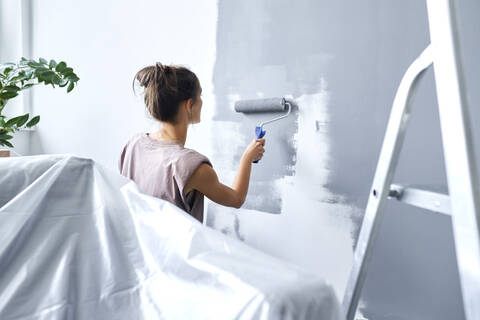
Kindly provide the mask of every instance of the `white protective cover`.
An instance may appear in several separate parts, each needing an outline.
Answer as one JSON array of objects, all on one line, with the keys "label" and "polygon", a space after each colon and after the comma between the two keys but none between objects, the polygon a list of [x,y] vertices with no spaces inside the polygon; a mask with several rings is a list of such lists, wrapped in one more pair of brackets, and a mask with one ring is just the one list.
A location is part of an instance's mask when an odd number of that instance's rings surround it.
[{"label": "white protective cover", "polygon": [[332,288],[322,280],[296,267],[269,256],[203,225],[172,204],[141,193],[132,181],[99,165],[92,160],[65,155],[53,155],[0,159],[0,319],[184,319],[316,319],[333,320],[340,319],[340,308]]}]

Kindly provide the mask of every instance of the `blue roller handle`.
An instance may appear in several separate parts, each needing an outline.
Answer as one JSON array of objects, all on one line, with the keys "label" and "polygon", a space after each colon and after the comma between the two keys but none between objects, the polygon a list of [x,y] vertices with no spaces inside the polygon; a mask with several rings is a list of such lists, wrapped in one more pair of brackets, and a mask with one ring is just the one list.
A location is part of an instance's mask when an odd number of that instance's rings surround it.
[{"label": "blue roller handle", "polygon": [[[257,139],[260,139],[264,137],[266,133],[266,132],[261,126],[257,126],[255,129],[255,134]],[[260,160],[257,160],[253,161],[253,163],[258,163],[259,161]]]}]

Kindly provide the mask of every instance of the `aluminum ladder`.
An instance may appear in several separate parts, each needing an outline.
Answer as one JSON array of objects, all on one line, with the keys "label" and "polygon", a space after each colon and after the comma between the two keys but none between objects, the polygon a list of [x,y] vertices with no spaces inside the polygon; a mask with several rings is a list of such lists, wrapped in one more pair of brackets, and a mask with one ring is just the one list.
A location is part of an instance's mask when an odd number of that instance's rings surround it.
[{"label": "aluminum ladder", "polygon": [[[343,309],[347,320],[354,320],[372,251],[378,232],[385,202],[390,198],[412,205],[451,216],[458,268],[466,320],[480,320],[480,207],[478,174],[473,152],[472,136],[467,111],[466,99],[455,19],[454,0],[427,0],[427,8],[431,43],[409,67],[401,81],[394,100],[366,209],[354,255],[353,265],[343,300]],[[412,97],[415,89],[425,71],[431,64],[434,70],[446,171],[449,195],[391,184],[407,128]]]}]

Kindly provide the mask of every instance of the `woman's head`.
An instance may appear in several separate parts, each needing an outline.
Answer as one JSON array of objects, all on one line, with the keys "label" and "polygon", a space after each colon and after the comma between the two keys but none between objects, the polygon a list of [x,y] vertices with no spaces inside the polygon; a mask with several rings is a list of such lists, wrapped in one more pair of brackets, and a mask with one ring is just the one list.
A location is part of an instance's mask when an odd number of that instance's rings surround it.
[{"label": "woman's head", "polygon": [[202,104],[200,96],[201,92],[200,84],[196,75],[187,68],[179,66],[169,66],[156,63],[155,65],[146,67],[137,72],[134,78],[133,83],[137,80],[144,89],[144,100],[147,108],[152,116],[157,120],[174,124],[178,122],[179,115],[183,115],[188,118],[188,122],[194,123],[200,121],[200,111]]}]

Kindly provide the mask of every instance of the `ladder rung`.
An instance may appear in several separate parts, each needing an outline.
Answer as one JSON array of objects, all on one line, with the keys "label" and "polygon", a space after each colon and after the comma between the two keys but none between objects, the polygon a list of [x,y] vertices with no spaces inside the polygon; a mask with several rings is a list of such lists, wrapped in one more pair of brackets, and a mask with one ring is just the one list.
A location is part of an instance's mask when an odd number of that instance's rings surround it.
[{"label": "ladder rung", "polygon": [[450,199],[448,195],[425,190],[402,186],[403,185],[392,184],[390,188],[389,194],[389,198],[397,200],[410,205],[429,210],[447,215],[451,215],[451,210]]}]

